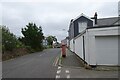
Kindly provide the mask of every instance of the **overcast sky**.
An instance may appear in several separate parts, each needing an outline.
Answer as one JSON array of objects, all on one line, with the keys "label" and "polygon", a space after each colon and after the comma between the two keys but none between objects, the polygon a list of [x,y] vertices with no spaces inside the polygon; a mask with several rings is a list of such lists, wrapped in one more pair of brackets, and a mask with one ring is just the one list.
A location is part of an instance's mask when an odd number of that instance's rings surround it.
[{"label": "overcast sky", "polygon": [[21,32],[21,28],[25,27],[29,22],[33,22],[37,24],[38,26],[42,26],[43,32],[45,36],[52,35],[56,36],[58,39],[59,42],[67,36],[67,32],[69,27],[70,20],[75,18],[81,14],[82,13],[84,13],[86,16],[93,17],[95,12],[99,13],[98,14],[98,18],[113,17],[115,16],[116,18],[118,15],[118,1],[120,0],[111,0],[107,1],[103,0],[96,1],[98,0],[30,0],[25,2],[25,0],[5,0],[1,2],[0,9],[2,14],[0,17],[1,21],[0,24],[5,25],[9,28],[11,32],[18,36],[22,36]]}]

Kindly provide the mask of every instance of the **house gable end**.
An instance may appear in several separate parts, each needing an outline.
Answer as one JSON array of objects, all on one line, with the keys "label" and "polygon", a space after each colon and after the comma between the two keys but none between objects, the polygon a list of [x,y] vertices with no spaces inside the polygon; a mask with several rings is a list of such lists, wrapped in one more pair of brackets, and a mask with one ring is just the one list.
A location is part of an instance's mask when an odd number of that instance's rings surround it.
[{"label": "house gable end", "polygon": [[87,24],[86,27],[87,28],[94,26],[93,25],[93,21],[88,18],[84,16],[81,16],[75,20],[74,20],[73,24],[74,22],[74,36],[75,38],[78,34],[79,35],[80,32],[79,27],[79,23],[83,22]]}]

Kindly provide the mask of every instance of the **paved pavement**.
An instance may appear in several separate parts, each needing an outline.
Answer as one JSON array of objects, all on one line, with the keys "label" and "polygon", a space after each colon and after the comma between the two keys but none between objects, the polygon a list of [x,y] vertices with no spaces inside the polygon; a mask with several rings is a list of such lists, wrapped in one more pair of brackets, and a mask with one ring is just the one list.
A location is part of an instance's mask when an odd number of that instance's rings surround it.
[{"label": "paved pavement", "polygon": [[[90,70],[86,69],[83,67],[83,63],[81,62],[80,57],[78,60],[78,58],[75,54],[75,53],[70,52],[72,51],[67,50],[67,57],[65,58],[61,58],[61,63],[60,61],[61,65],[59,66],[58,67],[57,72],[58,70],[57,77],[58,78],[77,78],[82,79],[82,78],[86,80],[85,78],[97,78],[92,80],[99,80],[99,78],[104,78],[107,80],[108,80],[111,78],[111,80],[116,80],[112,78],[118,78],[118,71],[104,71]],[[106,79],[106,78],[109,78],[109,79]]]},{"label": "paved pavement", "polygon": [[55,78],[57,66],[56,68],[54,65],[56,57],[60,54],[60,49],[48,49],[46,50],[45,50],[42,52],[35,53],[23,56],[12,60],[6,61],[5,61],[2,63],[3,71],[2,77],[5,78]]},{"label": "paved pavement", "polygon": [[85,65],[81,62],[83,61],[79,61],[81,60],[73,53],[69,50],[67,49],[66,51],[67,55],[66,53],[67,57],[66,58],[62,58],[61,63],[63,66],[74,67],[83,67]]}]

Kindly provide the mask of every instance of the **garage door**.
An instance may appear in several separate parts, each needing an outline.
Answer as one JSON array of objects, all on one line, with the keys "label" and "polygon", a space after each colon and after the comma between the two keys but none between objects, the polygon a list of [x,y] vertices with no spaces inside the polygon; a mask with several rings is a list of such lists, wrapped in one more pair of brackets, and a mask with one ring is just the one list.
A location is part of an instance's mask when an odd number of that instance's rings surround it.
[{"label": "garage door", "polygon": [[98,36],[100,37],[95,37],[96,52],[96,58],[97,62],[96,60],[97,63],[95,64],[100,65],[117,65],[118,63],[118,37],[116,36]]}]

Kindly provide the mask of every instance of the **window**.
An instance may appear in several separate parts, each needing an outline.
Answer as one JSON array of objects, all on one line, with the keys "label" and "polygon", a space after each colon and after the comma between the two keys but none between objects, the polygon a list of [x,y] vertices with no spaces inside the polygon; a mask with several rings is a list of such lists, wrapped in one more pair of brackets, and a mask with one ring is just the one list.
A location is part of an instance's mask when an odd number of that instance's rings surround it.
[{"label": "window", "polygon": [[78,23],[79,33],[80,33],[87,28],[87,22],[80,22]]}]

